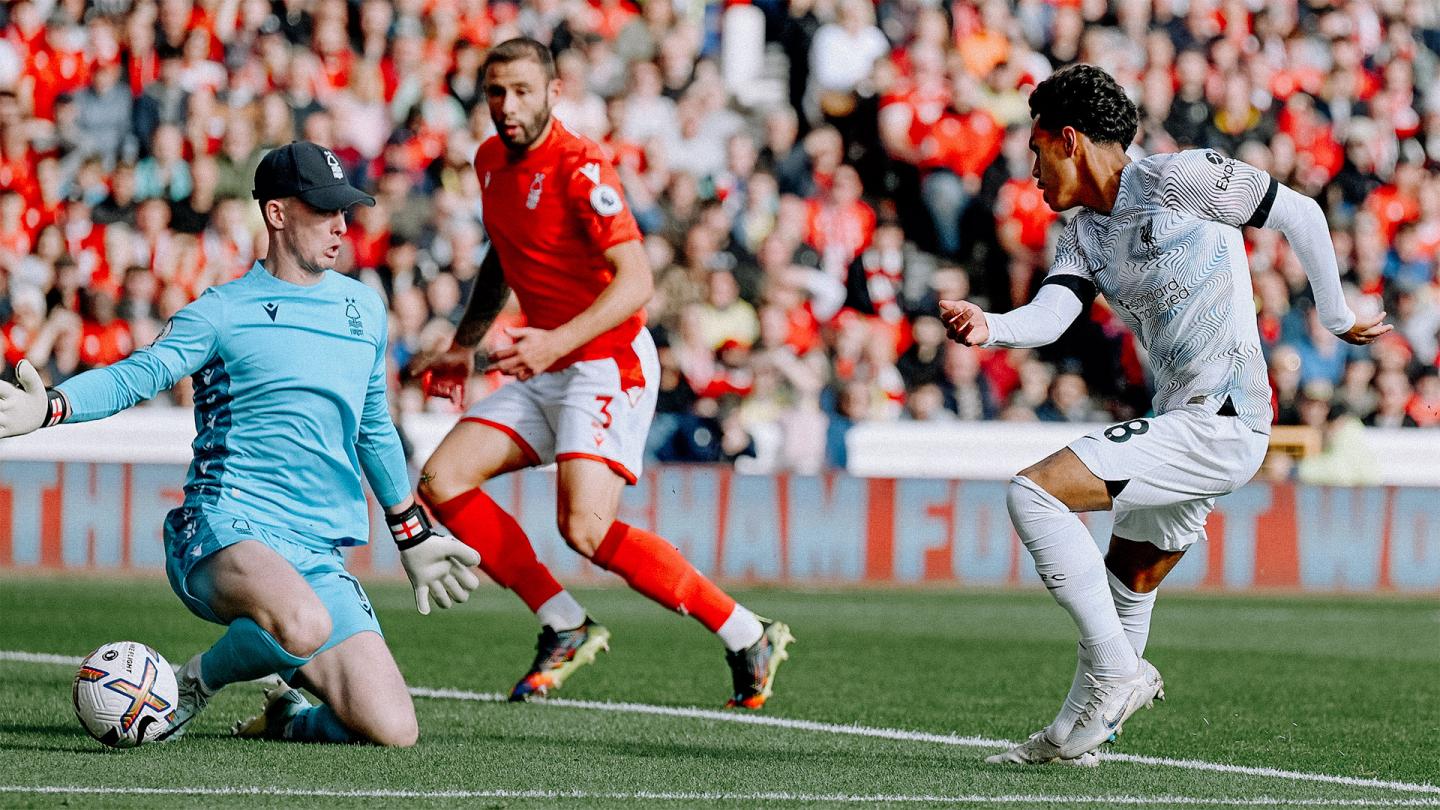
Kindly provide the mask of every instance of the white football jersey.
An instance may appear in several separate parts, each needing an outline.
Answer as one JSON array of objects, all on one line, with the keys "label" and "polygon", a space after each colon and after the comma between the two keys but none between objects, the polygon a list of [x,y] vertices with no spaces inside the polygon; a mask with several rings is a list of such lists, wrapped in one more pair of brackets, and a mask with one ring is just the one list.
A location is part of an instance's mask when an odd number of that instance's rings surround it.
[{"label": "white football jersey", "polygon": [[1178,409],[1197,409],[1215,413],[1229,398],[1238,416],[1253,430],[1268,433],[1271,420],[1270,392],[1255,314],[1250,274],[1240,227],[1264,225],[1277,191],[1276,183],[1267,173],[1208,149],[1147,157],[1124,167],[1114,208],[1108,216],[1085,208],[1069,222],[1057,245],[1055,262],[1044,283],[1058,283],[1075,290],[1083,302],[1097,289],[1145,347],[1155,379],[1154,411],[1159,414]]}]

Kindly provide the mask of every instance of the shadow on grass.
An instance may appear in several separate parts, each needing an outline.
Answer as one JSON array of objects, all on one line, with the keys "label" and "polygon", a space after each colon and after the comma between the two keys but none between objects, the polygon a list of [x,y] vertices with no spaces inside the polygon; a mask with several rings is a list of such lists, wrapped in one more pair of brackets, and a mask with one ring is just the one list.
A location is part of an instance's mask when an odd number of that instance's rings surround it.
[{"label": "shadow on grass", "polygon": [[[75,724],[45,723],[23,723],[9,722],[0,724],[0,735],[14,734],[21,739],[0,741],[0,750],[11,751],[41,751],[88,754],[109,754],[112,750],[87,737]],[[64,745],[54,744],[53,737],[65,737],[74,744]]]},{"label": "shadow on grass", "polygon": [[[828,750],[811,748],[790,750],[762,744],[746,745],[699,741],[671,738],[651,741],[631,740],[592,740],[558,739],[554,735],[507,732],[427,735],[427,741],[447,744],[483,741],[520,748],[533,753],[550,748],[571,757],[578,748],[603,756],[619,756],[661,761],[669,760],[678,761],[689,760],[712,761],[728,767],[744,768],[747,763],[767,768],[781,767],[787,764],[819,766],[836,763],[854,763],[856,752],[839,746]],[[867,751],[865,756],[867,765],[883,768],[887,760],[908,768],[954,765],[953,752],[938,749],[932,752],[918,752],[914,750],[887,752]]]}]

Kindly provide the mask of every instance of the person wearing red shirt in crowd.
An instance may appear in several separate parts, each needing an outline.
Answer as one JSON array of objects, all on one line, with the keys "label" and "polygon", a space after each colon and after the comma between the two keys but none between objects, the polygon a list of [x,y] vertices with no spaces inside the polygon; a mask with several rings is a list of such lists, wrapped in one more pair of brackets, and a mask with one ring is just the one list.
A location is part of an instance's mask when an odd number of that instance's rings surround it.
[{"label": "person wearing red shirt in crowd", "polygon": [[843,282],[850,264],[869,246],[876,227],[876,215],[873,209],[861,199],[863,188],[858,172],[850,165],[841,165],[835,171],[828,189],[819,198],[808,201],[806,242],[820,252],[820,268],[833,278]]},{"label": "person wearing red shirt in crowd", "polygon": [[30,97],[34,118],[53,122],[55,115],[55,103],[59,96],[76,92],[89,83],[88,59],[84,49],[84,36],[80,29],[69,26],[46,26],[46,36],[33,48],[21,81],[20,97]]},{"label": "person wearing red shirt in crowd", "polygon": [[23,64],[30,64],[32,57],[45,47],[46,28],[40,12],[32,0],[18,0],[10,5],[9,14],[9,23],[4,32],[3,37],[14,46]]},{"label": "person wearing red shirt in crowd", "polygon": [[1050,227],[1059,217],[1045,202],[1043,194],[1031,176],[1011,178],[1004,183],[998,193],[994,212],[999,243],[1010,257],[1010,291],[1011,303],[1017,305],[1030,299],[1030,280],[1035,271],[1046,264],[1046,249]]},{"label": "person wearing red shirt in crowd", "polygon": [[125,49],[123,57],[129,86],[134,97],[138,99],[143,93],[146,87],[159,81],[161,60],[156,49],[156,42],[154,29],[145,15],[133,14],[126,19],[125,28]]},{"label": "person wearing red shirt in crowd", "polygon": [[346,88],[355,65],[355,55],[351,47],[348,35],[343,24],[337,20],[331,20],[317,27],[313,43],[315,54],[320,58],[322,88],[319,95],[328,99],[330,95]]},{"label": "person wearing red shirt in crowd", "polygon": [[0,189],[15,190],[31,200],[37,196],[39,191],[35,176],[34,168],[36,159],[30,145],[28,135],[24,127],[12,123],[0,127]]},{"label": "person wearing red shirt in crowd", "polygon": [[0,337],[3,337],[5,366],[13,369],[27,353],[45,328],[46,304],[44,295],[38,288],[27,286],[11,291],[10,298],[12,311],[10,319],[0,327]]},{"label": "person wearing red shirt in crowd", "polygon": [[108,291],[95,290],[82,295],[84,303],[81,327],[79,354],[80,364],[85,368],[95,368],[110,365],[129,356],[134,349],[134,342],[130,328],[126,321],[117,316],[115,297]]},{"label": "person wearing red shirt in crowd", "polygon": [[1278,131],[1291,137],[1296,153],[1296,177],[1307,186],[1318,188],[1329,182],[1338,173],[1344,162],[1344,150],[1334,138],[1333,128],[1316,109],[1313,97],[1305,93],[1295,93],[1288,98],[1277,120]]},{"label": "person wearing red shirt in crowd", "polygon": [[1365,210],[1374,215],[1387,244],[1393,243],[1397,230],[1402,223],[1416,221],[1420,215],[1419,203],[1420,189],[1424,175],[1424,169],[1420,164],[1410,161],[1402,161],[1395,166],[1392,183],[1382,186],[1371,193],[1365,203]]},{"label": "person wearing red shirt in crowd", "polygon": [[26,224],[36,235],[47,226],[59,223],[65,202],[61,194],[62,182],[59,161],[53,157],[43,157],[35,165],[34,179],[30,186],[34,194],[27,197]]},{"label": "person wearing red shirt in crowd", "polygon": [[15,262],[30,254],[33,243],[33,236],[25,223],[25,200],[19,193],[14,191],[6,191],[0,194],[0,264],[6,267],[13,267]]},{"label": "person wearing red shirt in crowd", "polygon": [[919,147],[923,176],[921,190],[923,201],[932,218],[936,232],[938,251],[948,256],[957,256],[962,248],[960,221],[969,202],[979,193],[982,174],[1000,153],[1004,132],[990,113],[975,106],[977,89],[975,80],[966,73],[957,72],[952,81],[951,107],[927,132]]},{"label": "person wearing red shirt in crowd", "polygon": [[496,134],[480,145],[475,162],[482,189],[485,226],[492,241],[450,351],[413,360],[410,373],[430,372],[431,392],[453,389],[455,367],[468,379],[479,342],[513,289],[529,326],[506,331],[514,343],[489,355],[491,366],[517,379],[475,404],[424,465],[418,495],[454,535],[480,552],[482,571],[523,599],[543,625],[535,661],[510,694],[511,701],[544,696],[608,646],[609,631],[596,623],[540,562],[520,524],[480,488],[489,478],[523,468],[557,461],[558,531],[573,549],[663,606],[694,617],[724,642],[735,688],[727,705],[756,709],[764,705],[792,637],[784,623],[761,620],[701,574],[664,538],[616,520],[623,485],[635,483],[657,398],[659,369],[654,343],[644,325],[644,307],[652,293],[652,274],[637,225],[619,189],[619,177],[597,144],[572,133],[550,113],[561,92],[550,50],[534,39],[508,39],[490,51],[480,73]]},{"label": "person wearing red shirt in crowd", "polygon": [[95,223],[91,217],[91,206],[82,198],[75,197],[66,203],[63,230],[68,254],[76,260],[85,276],[87,285],[106,282],[109,273],[105,245],[106,226]]},{"label": "person wearing red shirt in crowd", "polygon": [[382,265],[390,244],[391,233],[388,221],[388,212],[383,208],[376,206],[357,211],[347,236],[351,244],[354,255],[354,265],[358,268],[376,268]]}]

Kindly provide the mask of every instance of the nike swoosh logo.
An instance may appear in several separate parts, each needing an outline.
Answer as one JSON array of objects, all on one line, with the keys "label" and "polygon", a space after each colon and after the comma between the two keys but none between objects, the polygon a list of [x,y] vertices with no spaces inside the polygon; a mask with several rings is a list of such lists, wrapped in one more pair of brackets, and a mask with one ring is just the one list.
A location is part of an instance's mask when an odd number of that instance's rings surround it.
[{"label": "nike swoosh logo", "polygon": [[1112,731],[1118,726],[1125,715],[1127,710],[1133,702],[1138,690],[1132,689],[1130,694],[1113,720],[1102,715],[1101,719],[1107,729]]}]

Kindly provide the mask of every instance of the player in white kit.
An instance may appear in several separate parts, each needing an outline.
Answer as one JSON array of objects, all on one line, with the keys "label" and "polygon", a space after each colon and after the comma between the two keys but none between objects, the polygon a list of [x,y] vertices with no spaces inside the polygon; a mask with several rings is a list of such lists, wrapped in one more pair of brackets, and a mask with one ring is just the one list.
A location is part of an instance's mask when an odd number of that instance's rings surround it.
[{"label": "player in white kit", "polygon": [[[1053,266],[1032,302],[1007,314],[986,313],[967,301],[940,302],[951,338],[968,346],[1035,347],[1052,343],[1101,294],[1143,345],[1155,380],[1153,415],[1110,426],[1077,441],[1012,478],[1006,496],[1013,524],[1051,595],[1069,612],[1080,630],[1077,668],[1070,691],[1056,719],[1012,750],[987,758],[990,763],[1094,765],[1097,752],[1136,710],[1164,696],[1161,675],[1143,656],[1157,586],[1189,547],[1201,538],[1215,497],[1234,491],[1255,475],[1266,452],[1271,419],[1270,398],[1241,226],[1280,229],[1304,267],[1322,323],[1339,338],[1361,346],[1392,330],[1380,314],[1358,319],[1345,303],[1326,219],[1316,202],[1278,183],[1265,172],[1207,149],[1130,160],[1125,150],[1136,134],[1137,111],[1113,78],[1096,66],[1076,65],[1058,71],[1036,87],[1030,99],[1035,175],[1048,205],[1058,212],[1081,206],[1059,240]],[[1104,558],[1075,513],[1114,509],[1114,534]]]}]

